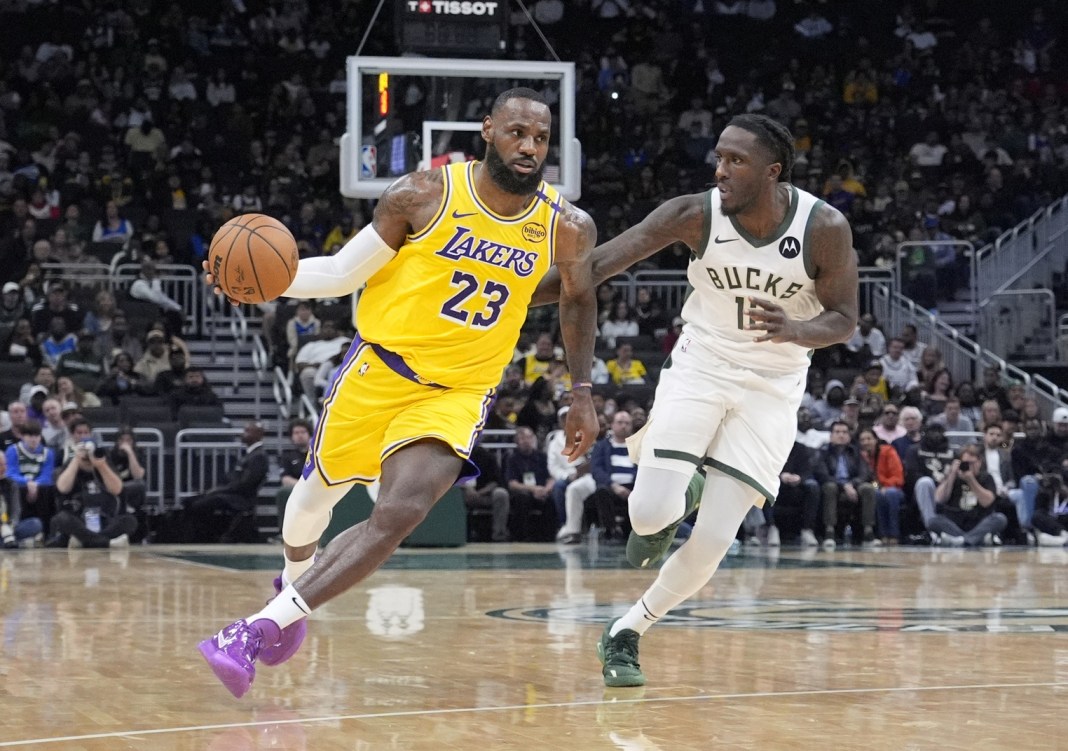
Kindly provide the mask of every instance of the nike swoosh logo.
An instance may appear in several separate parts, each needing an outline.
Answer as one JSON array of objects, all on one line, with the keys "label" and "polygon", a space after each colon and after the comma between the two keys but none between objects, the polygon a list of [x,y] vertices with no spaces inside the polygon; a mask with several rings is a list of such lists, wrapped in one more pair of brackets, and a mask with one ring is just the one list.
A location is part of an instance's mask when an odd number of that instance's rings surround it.
[{"label": "nike swoosh logo", "polygon": [[309,611],[304,610],[304,609],[300,604],[297,598],[293,596],[292,600],[293,604],[302,612],[309,615]]},{"label": "nike swoosh logo", "polygon": [[461,213],[454,210],[453,215],[452,213],[452,218],[457,219],[476,215],[479,212],[473,212]]},{"label": "nike swoosh logo", "polygon": [[738,238],[719,239],[718,235],[714,238],[714,242],[717,244],[730,243],[728,242],[736,241]]}]

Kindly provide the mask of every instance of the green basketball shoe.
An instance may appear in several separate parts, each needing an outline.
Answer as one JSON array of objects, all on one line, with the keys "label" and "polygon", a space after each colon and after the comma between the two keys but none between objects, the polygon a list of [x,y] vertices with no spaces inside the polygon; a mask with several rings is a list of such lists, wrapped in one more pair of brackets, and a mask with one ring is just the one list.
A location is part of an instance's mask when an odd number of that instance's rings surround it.
[{"label": "green basketball shoe", "polygon": [[704,487],[705,479],[703,473],[697,472],[692,477],[685,493],[686,503],[684,514],[675,522],[659,532],[649,535],[639,535],[631,530],[626,547],[626,556],[629,563],[636,568],[648,568],[659,562],[670,548],[679,526],[699,507]]},{"label": "green basketball shoe", "polygon": [[623,629],[615,636],[610,636],[610,630],[618,618],[607,624],[597,645],[598,657],[603,666],[604,684],[609,687],[624,687],[643,686],[647,682],[638,662],[638,642],[640,635],[633,630]]}]

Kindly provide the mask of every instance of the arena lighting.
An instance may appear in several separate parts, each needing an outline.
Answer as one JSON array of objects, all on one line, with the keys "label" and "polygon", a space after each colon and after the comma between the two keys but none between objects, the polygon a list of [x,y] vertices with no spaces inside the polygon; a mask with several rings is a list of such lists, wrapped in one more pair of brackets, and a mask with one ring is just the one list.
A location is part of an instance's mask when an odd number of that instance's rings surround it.
[{"label": "arena lighting", "polygon": [[386,71],[378,74],[379,114],[382,118],[388,116],[390,110],[389,99],[389,75]]}]

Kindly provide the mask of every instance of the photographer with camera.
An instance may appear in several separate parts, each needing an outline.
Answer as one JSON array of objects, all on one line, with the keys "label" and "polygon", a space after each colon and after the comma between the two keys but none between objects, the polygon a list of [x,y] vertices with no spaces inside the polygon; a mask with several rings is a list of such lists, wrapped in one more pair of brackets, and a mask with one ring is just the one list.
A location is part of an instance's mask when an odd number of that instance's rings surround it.
[{"label": "photographer with camera", "polygon": [[996,483],[984,469],[982,449],[974,444],[967,444],[948,466],[943,477],[930,495],[917,487],[917,501],[923,515],[925,526],[935,542],[954,547],[1000,544],[997,536],[1008,526],[1008,517],[995,509]]},{"label": "photographer with camera", "polygon": [[136,518],[127,513],[119,498],[123,488],[121,479],[108,463],[106,450],[94,444],[90,424],[85,419],[75,419],[70,428],[75,447],[73,455],[56,478],[56,488],[61,509],[51,520],[48,547],[82,547],[97,548],[125,546],[129,544],[129,537],[137,528]]}]

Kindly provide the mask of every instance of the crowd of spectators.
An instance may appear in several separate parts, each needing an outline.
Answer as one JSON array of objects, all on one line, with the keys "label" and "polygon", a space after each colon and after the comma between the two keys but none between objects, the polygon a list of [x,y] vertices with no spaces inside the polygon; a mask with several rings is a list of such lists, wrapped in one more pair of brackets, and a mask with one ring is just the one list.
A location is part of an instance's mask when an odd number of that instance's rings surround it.
[{"label": "crowd of spectators", "polygon": [[[0,4],[0,40],[10,52],[0,64],[0,357],[36,370],[32,377],[0,381],[0,396],[16,404],[0,426],[10,432],[21,410],[37,423],[48,446],[77,411],[152,393],[172,411],[218,403],[183,343],[181,314],[158,282],[160,264],[200,264],[214,229],[236,213],[261,210],[285,221],[304,256],[334,252],[369,220],[371,202],[344,199],[338,194],[339,144],[346,123],[344,62],[373,14],[372,0],[250,0],[222,2],[11,0]],[[557,55],[577,63],[577,132],[584,146],[582,206],[594,216],[602,240],[625,230],[666,196],[707,188],[713,178],[715,136],[734,113],[763,112],[789,125],[795,137],[794,183],[823,197],[849,217],[861,265],[894,266],[899,242],[954,239],[981,244],[1068,191],[1068,67],[1060,38],[1066,11],[1057,3],[854,2],[773,0],[717,1],[537,0],[529,8]],[[916,408],[955,437],[993,424],[983,407],[989,384],[955,384],[930,347],[921,358],[914,331],[881,332],[874,320],[863,320],[853,341],[814,361],[810,430],[831,430],[831,420],[844,417],[853,446],[864,421],[886,409]],[[607,428],[625,411],[635,427],[643,422],[659,364],[679,333],[680,319],[644,288],[633,308],[607,284],[599,291],[601,348],[593,368]],[[533,312],[515,364],[506,374],[490,424],[528,427],[541,447],[555,428],[569,392],[551,312]],[[346,344],[346,306],[320,303],[266,311],[265,332],[275,358],[313,400],[320,396]],[[905,291],[928,308],[965,282],[963,259],[955,248],[920,244],[903,259]],[[124,260],[140,265],[137,280],[118,290],[51,281],[55,269]],[[525,14],[517,11],[510,17],[510,59],[547,59],[549,53]],[[1002,424],[1005,442],[1039,416],[1019,390],[1009,389],[999,408],[1019,421]],[[832,491],[828,479],[818,490],[826,526],[837,526],[854,493]],[[363,55],[400,55],[387,13],[369,35]],[[856,492],[864,511],[856,522],[858,539],[881,537],[879,497],[872,522],[867,495]],[[647,262],[654,268],[684,269],[690,251],[674,246]],[[471,497],[499,510],[491,534],[502,538],[501,493],[484,485]],[[505,463],[498,489],[508,490],[512,517],[537,505],[518,499]],[[553,473],[557,529],[565,526],[566,478]],[[599,520],[610,535],[618,525],[602,496]],[[549,481],[523,484],[538,501]],[[525,522],[520,527],[537,536],[549,527]]]}]

